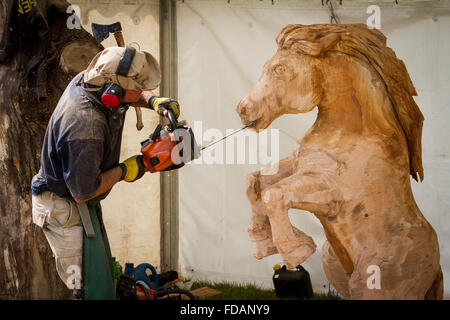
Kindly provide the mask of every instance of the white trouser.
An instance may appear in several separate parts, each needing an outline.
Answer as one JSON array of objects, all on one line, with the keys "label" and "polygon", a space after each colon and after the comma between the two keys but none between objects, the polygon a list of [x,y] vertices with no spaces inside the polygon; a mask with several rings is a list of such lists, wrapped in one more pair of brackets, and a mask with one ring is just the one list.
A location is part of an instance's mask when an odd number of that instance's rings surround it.
[{"label": "white trouser", "polygon": [[56,260],[56,268],[59,276],[69,289],[81,289],[82,273],[83,237],[83,227],[76,203],[72,200],[60,197],[50,191],[46,191],[36,196],[32,195],[32,210],[33,222],[42,228],[51,248]]}]

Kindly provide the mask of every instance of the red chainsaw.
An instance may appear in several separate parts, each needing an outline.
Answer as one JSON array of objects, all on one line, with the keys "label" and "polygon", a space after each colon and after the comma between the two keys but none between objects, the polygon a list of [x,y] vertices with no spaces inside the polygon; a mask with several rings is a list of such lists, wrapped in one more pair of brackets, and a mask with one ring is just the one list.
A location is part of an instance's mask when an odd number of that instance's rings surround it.
[{"label": "red chainsaw", "polygon": [[176,118],[171,110],[167,109],[167,116],[170,124],[165,126],[158,124],[153,133],[146,140],[141,142],[141,152],[143,155],[143,162],[147,169],[152,173],[162,171],[168,171],[180,168],[185,164],[199,157],[201,151],[245,129],[250,126],[254,125],[256,121],[251,122],[243,127],[230,133],[222,138],[211,143],[204,147],[199,147],[196,142],[192,129],[184,122],[177,122]]}]

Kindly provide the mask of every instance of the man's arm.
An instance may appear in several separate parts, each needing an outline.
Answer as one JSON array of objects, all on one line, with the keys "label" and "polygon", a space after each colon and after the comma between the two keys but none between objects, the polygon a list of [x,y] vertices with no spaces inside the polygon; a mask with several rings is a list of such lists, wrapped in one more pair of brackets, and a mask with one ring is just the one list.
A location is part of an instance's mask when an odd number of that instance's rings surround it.
[{"label": "man's arm", "polygon": [[[120,166],[118,166],[111,169],[100,174],[101,181],[100,185],[95,194],[91,197],[87,199],[82,200],[75,198],[73,199],[78,203],[84,203],[90,200],[95,198],[111,189],[117,182],[121,181],[122,175],[124,172]],[[125,177],[125,181],[131,182],[136,180],[140,178],[145,171],[143,167],[142,161],[137,161],[137,167],[140,167],[142,169],[132,170],[137,172],[133,173],[131,178]],[[147,103],[151,97],[156,95],[151,91],[143,91],[141,94],[140,99],[138,103],[145,104],[149,108],[153,108],[147,104]],[[133,163],[137,160],[133,160],[131,163]],[[167,115],[167,110],[164,114]],[[128,165],[130,165],[129,161]]]},{"label": "man's arm", "polygon": [[148,109],[153,109],[153,107],[148,104],[149,99],[156,95],[151,91],[142,91],[138,101],[136,101],[132,103],[131,104],[132,107],[138,107]]},{"label": "man's arm", "polygon": [[90,198],[89,199],[81,200],[74,198],[74,200],[78,203],[84,203],[92,199],[93,199],[109,190],[118,182],[119,182],[122,175],[122,169],[118,166],[111,169],[100,174],[101,180],[100,186],[97,190],[96,194]]},{"label": "man's arm", "polygon": [[148,103],[149,99],[154,96],[156,95],[151,91],[144,91],[142,92],[141,93],[140,99],[139,101],[143,102]]},{"label": "man's arm", "polygon": [[144,157],[141,155],[136,155],[127,159],[115,167],[100,174],[100,185],[94,195],[90,198],[81,200],[74,197],[74,200],[78,203],[83,203],[97,197],[111,189],[116,183],[123,180],[127,182],[133,182],[141,178],[147,171],[142,159]]},{"label": "man's arm", "polygon": [[[175,100],[169,98],[156,96],[152,91],[142,91],[138,102],[131,105],[134,106],[149,108],[155,110],[160,115],[160,106],[163,106],[165,108],[169,107],[172,111],[178,120],[180,113],[180,108],[179,103]],[[164,110],[163,115],[167,117],[167,110],[162,109]]]}]

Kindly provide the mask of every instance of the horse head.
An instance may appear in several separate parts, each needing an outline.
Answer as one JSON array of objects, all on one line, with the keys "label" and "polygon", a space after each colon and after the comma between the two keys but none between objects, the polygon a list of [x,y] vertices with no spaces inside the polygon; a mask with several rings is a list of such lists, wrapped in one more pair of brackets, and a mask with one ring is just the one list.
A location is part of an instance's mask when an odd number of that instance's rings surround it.
[{"label": "horse head", "polygon": [[[284,114],[305,113],[318,106],[325,110],[327,106],[341,103],[341,110],[330,110],[335,114],[342,113],[341,119],[334,119],[335,123],[347,121],[353,111],[357,120],[352,122],[360,127],[355,132],[361,136],[376,127],[379,137],[391,136],[392,144],[397,144],[400,140],[405,141],[402,148],[409,156],[410,174],[415,180],[423,179],[423,172],[421,156],[421,134],[423,117],[412,96],[417,95],[404,64],[386,44],[386,38],[380,31],[368,29],[366,25],[359,24],[349,25],[314,25],[306,26],[297,24],[284,27],[276,38],[278,49],[274,56],[265,63],[261,77],[247,96],[239,102],[236,110],[244,124],[257,120],[253,128],[257,131],[267,128],[275,119]],[[359,110],[344,110],[347,101],[355,102]],[[360,104],[357,100],[369,101],[368,105]],[[348,101],[341,97],[346,94]]]},{"label": "horse head", "polygon": [[[257,124],[253,127],[256,131],[267,128],[276,118],[283,114],[306,113],[319,104],[322,96],[321,73],[319,67],[320,61],[317,57],[330,48],[340,37],[336,34],[331,34],[314,41],[298,41],[293,37],[286,36],[288,28],[284,28],[277,38],[279,48],[273,57],[264,64],[262,75],[247,97],[241,100],[237,107],[237,111],[244,125],[257,119]],[[309,54],[302,53],[300,48],[305,49]]]}]

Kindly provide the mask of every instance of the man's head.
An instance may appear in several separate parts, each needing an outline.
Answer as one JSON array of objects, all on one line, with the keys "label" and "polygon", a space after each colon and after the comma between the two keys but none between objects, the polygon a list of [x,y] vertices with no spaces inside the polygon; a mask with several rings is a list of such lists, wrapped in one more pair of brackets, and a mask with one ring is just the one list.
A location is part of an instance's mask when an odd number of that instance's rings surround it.
[{"label": "man's head", "polygon": [[153,90],[159,86],[161,79],[161,74],[159,65],[155,58],[147,52],[141,52],[131,47],[109,47],[100,52],[95,56],[86,70],[83,78],[84,82],[90,85],[101,87],[103,91],[102,98],[102,102],[109,107],[116,107],[120,103],[129,103],[138,101],[142,91]]}]

